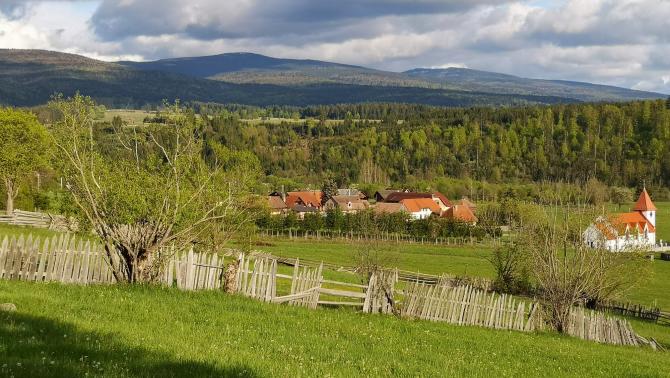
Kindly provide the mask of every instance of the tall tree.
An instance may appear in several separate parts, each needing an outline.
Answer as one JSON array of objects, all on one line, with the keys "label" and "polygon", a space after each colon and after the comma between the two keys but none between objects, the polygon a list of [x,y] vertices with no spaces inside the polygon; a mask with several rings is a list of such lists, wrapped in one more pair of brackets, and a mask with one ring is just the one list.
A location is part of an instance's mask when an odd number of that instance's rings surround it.
[{"label": "tall tree", "polygon": [[49,153],[49,139],[45,128],[38,121],[35,115],[29,112],[7,108],[0,108],[0,177],[5,185],[6,195],[6,204],[5,209],[8,214],[14,211],[14,201],[19,193],[19,188],[23,180],[35,173],[37,169],[45,164]]},{"label": "tall tree", "polygon": [[142,131],[116,130],[104,144],[96,138],[96,129],[93,122],[94,104],[91,99],[78,94],[70,99],[57,98],[50,104],[59,117],[50,130],[61,158],[59,162],[67,181],[67,187],[86,221],[90,224],[104,246],[107,259],[117,280],[123,282],[149,282],[158,278],[170,257],[173,245],[177,251],[210,238],[215,233],[231,233],[251,220],[252,200],[245,191],[245,180],[232,181],[217,162],[207,165],[202,158],[203,148],[199,119],[176,104],[166,108],[161,117],[166,121],[159,125],[147,126]]},{"label": "tall tree", "polygon": [[324,179],[321,189],[323,193],[323,197],[322,200],[323,204],[333,197],[337,195],[338,191],[338,187],[336,181],[331,177],[333,176],[329,176]]}]

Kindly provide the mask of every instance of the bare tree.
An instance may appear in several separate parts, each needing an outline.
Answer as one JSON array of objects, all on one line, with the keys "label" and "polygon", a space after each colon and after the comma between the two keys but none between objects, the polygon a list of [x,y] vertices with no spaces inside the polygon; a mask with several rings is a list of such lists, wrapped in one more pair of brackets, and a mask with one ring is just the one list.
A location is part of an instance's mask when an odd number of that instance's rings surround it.
[{"label": "bare tree", "polygon": [[[67,180],[67,186],[82,215],[104,244],[108,261],[117,280],[129,282],[149,282],[157,278],[170,255],[169,251],[178,251],[192,243],[197,243],[214,234],[231,234],[251,219],[246,215],[252,201],[243,188],[235,186],[218,163],[207,165],[202,157],[203,145],[198,118],[180,107],[178,103],[166,108],[162,115],[167,123],[136,130],[115,129],[112,138],[103,143],[99,141],[93,120],[95,105],[91,99],[78,94],[71,98],[55,97],[50,104],[58,116],[50,131],[58,151],[60,166]],[[117,140],[116,148],[110,145],[113,139]]]},{"label": "bare tree", "polygon": [[594,209],[590,207],[559,205],[547,211],[546,222],[535,221],[525,222],[519,230],[520,236],[519,240],[531,253],[533,278],[537,286],[538,292],[547,307],[548,322],[559,332],[563,332],[567,326],[572,306],[611,298],[621,294],[627,289],[635,285],[643,275],[640,270],[648,269],[648,265],[639,251],[629,251],[622,253],[615,253],[602,248],[593,248],[586,245],[583,239],[583,233],[587,226],[596,218]]}]

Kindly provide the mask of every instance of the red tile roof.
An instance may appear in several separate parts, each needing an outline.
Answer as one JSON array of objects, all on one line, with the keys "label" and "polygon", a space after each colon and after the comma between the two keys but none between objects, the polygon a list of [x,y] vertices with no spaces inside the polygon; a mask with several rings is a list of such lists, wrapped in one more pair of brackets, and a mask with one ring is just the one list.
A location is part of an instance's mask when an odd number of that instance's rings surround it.
[{"label": "red tile roof", "polygon": [[445,206],[449,207],[453,205],[446,196],[441,193],[436,191],[436,192],[431,193],[434,194],[432,195],[440,199]]},{"label": "red tile roof", "polygon": [[418,212],[426,208],[430,209],[432,213],[439,214],[441,210],[435,201],[430,198],[408,198],[400,201],[400,202],[410,213]]},{"label": "red tile roof", "polygon": [[596,228],[609,240],[615,240],[619,236],[625,235],[627,230],[632,234],[645,232],[644,231],[646,225],[648,232],[655,233],[656,231],[655,227],[647,221],[641,213],[637,212],[631,212],[627,213],[611,214],[606,221],[602,220],[595,223]]},{"label": "red tile roof", "polygon": [[473,223],[478,221],[478,218],[474,214],[471,209],[471,208],[465,205],[454,205],[445,212],[444,217],[462,221],[464,222]]},{"label": "red tile roof", "polygon": [[639,199],[637,201],[633,210],[638,211],[656,211],[657,209],[653,203],[648,193],[644,187],[643,190],[640,195]]},{"label": "red tile roof", "polygon": [[289,192],[286,198],[286,202],[287,206],[292,208],[296,204],[300,204],[308,206],[317,207],[321,207],[321,201],[323,197],[323,193],[320,191],[296,191],[294,192]]},{"label": "red tile roof", "polygon": [[282,199],[281,197],[277,196],[268,196],[268,202],[271,209],[278,210],[282,210],[287,208],[286,204]]}]

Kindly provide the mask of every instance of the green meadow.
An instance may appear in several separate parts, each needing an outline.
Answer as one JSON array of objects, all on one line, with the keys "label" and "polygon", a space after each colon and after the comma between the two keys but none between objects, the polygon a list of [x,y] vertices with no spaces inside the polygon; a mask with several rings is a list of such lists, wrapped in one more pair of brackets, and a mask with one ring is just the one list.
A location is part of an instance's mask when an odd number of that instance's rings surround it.
[{"label": "green meadow", "polygon": [[312,310],[265,303],[217,292],[187,292],[149,286],[88,286],[0,281],[0,302],[11,302],[17,304],[18,312],[0,314],[0,376],[27,377],[51,376],[72,377],[76,376],[149,377],[212,376],[277,377],[316,376],[346,377],[357,376],[576,376],[601,377],[624,376],[657,377],[669,376],[668,352],[656,352],[648,348],[620,347],[597,344],[551,333],[530,334],[422,321],[410,321],[382,315],[364,315],[345,310],[327,309]]}]

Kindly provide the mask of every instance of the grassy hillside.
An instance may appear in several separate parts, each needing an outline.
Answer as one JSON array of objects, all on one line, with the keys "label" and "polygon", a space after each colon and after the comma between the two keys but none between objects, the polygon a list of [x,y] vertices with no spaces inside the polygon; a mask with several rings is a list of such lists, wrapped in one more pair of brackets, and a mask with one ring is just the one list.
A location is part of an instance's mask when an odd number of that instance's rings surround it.
[{"label": "grassy hillside", "polygon": [[0,302],[14,302],[19,310],[15,313],[0,313],[0,375],[20,377],[49,376],[288,376],[461,376],[632,376],[669,376],[668,354],[639,348],[607,346],[551,334],[527,334],[419,321],[407,321],[388,316],[369,316],[342,310],[311,310],[262,303],[216,292],[189,293],[150,287],[87,287],[0,281]]}]

